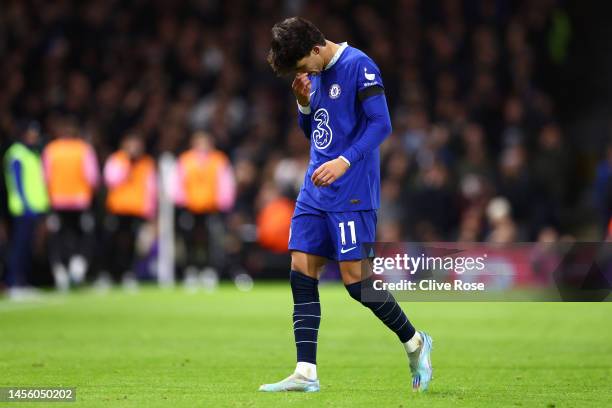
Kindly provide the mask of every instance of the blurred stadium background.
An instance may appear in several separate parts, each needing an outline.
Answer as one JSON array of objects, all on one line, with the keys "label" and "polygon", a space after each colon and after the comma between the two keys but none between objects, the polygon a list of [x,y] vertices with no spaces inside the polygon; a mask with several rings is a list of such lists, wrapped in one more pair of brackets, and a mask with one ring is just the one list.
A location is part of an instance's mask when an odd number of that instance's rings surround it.
[{"label": "blurred stadium background", "polygon": [[189,284],[214,284],[217,276],[242,279],[286,277],[289,218],[308,160],[308,143],[296,125],[294,104],[287,81],[275,77],[265,62],[271,25],[286,15],[299,14],[314,21],[332,41],[347,41],[371,54],[383,71],[394,131],[382,147],[382,206],[379,212],[379,241],[476,241],[507,242],[606,239],[612,208],[612,153],[609,97],[612,89],[609,29],[594,5],[553,0],[531,1],[312,1],[57,1],[3,1],[0,7],[0,135],[4,180],[0,202],[0,270],[5,287],[56,286],[61,289],[82,281],[106,285],[113,281],[133,286],[137,280],[185,281]]}]

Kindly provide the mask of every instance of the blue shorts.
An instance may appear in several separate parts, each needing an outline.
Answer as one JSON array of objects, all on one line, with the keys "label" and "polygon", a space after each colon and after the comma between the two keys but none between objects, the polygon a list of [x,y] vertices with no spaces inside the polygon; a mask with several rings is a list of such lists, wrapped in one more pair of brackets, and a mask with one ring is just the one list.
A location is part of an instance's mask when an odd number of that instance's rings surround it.
[{"label": "blue shorts", "polygon": [[355,211],[347,212],[326,212],[303,203],[298,202],[292,218],[289,241],[289,249],[320,256],[339,261],[360,260],[368,257],[364,252],[362,244],[375,242],[377,217],[376,210]]}]

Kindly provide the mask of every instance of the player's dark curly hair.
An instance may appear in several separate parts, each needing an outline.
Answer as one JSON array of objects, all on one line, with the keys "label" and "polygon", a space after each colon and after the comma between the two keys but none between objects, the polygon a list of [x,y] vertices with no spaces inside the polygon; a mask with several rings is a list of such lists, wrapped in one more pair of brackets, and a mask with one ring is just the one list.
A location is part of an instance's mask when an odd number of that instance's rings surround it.
[{"label": "player's dark curly hair", "polygon": [[272,35],[271,48],[268,54],[268,61],[273,70],[279,75],[285,75],[291,73],[299,60],[307,56],[315,45],[325,46],[325,38],[321,32],[314,24],[307,20],[300,17],[290,17],[274,25],[272,29]]}]

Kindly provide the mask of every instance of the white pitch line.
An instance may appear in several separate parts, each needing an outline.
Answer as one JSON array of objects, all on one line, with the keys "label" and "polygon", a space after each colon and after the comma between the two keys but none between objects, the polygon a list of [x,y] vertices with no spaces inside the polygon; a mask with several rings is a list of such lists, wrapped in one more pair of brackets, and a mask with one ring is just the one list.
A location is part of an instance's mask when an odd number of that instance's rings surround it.
[{"label": "white pitch line", "polygon": [[0,313],[26,310],[39,308],[51,306],[55,306],[60,305],[66,303],[61,299],[57,299],[56,297],[53,299],[46,299],[42,298],[38,300],[34,301],[30,300],[26,301],[13,301],[8,299],[0,301]]}]

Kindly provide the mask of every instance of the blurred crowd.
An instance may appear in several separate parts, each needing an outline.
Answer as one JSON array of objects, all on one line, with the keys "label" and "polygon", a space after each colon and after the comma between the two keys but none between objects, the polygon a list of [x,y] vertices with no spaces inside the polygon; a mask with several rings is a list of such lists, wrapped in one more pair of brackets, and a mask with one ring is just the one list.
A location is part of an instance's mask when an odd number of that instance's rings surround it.
[{"label": "blurred crowd", "polygon": [[[295,106],[287,78],[276,78],[266,63],[271,25],[286,16],[298,14],[313,21],[331,41],[346,41],[368,53],[382,69],[394,130],[382,147],[382,206],[379,212],[379,240],[514,242],[557,239],[572,232],[566,218],[575,204],[569,181],[574,175],[574,158],[549,89],[560,85],[552,73],[566,61],[571,35],[571,22],[560,1],[439,1],[398,0],[385,2],[339,0],[317,1],[296,0],[90,1],[9,1],[0,4],[0,124],[5,182],[0,238],[5,264],[11,265],[11,239],[18,233],[21,213],[10,206],[10,194],[24,194],[7,181],[20,172],[9,153],[16,140],[40,158],[41,174],[51,203],[28,210],[46,219],[40,232],[26,240],[35,252],[47,254],[56,281],[67,274],[53,265],[62,264],[73,278],[94,264],[118,278],[135,269],[130,257],[156,251],[156,224],[158,160],[165,152],[179,159],[171,194],[177,209],[177,259],[195,271],[215,265],[214,255],[222,253],[216,269],[265,273],[272,264],[286,271],[286,239],[288,220],[308,162],[309,143],[297,126]],[[82,158],[84,197],[66,207],[51,184],[47,154],[59,139]],[[599,176],[600,187],[596,202],[603,220],[610,218],[608,187],[612,166],[603,158]],[[190,199],[214,203],[189,208],[189,184],[208,179],[211,197]],[[190,166],[189,153],[212,159],[188,181],[181,170]],[[112,197],[129,178],[134,208]],[[68,224],[74,226],[73,238],[62,238],[59,250],[47,242]],[[206,242],[207,253],[192,261],[191,242]],[[66,258],[73,245],[83,245],[80,261]],[[138,252],[138,237],[147,244]],[[125,176],[137,172],[138,180]]]}]

